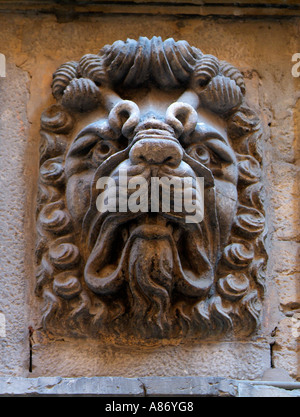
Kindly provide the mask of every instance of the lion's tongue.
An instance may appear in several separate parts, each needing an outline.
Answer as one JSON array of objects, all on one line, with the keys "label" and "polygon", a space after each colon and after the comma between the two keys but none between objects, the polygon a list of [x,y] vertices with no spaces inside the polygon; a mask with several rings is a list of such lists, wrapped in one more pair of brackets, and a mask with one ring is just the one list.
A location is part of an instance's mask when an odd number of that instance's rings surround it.
[{"label": "lion's tongue", "polygon": [[132,274],[132,259],[136,258],[135,262],[142,278],[140,285],[144,285],[155,276],[154,281],[158,287],[161,283],[160,274],[164,267],[168,272],[165,276],[172,276],[170,280],[176,287],[179,292],[187,296],[198,297],[206,293],[212,284],[213,280],[213,268],[206,255],[203,245],[203,238],[199,235],[200,231],[195,229],[190,231],[187,239],[184,244],[190,250],[184,250],[185,256],[179,255],[178,250],[172,235],[172,229],[166,227],[161,224],[153,224],[148,222],[137,225],[135,224],[130,227],[130,235],[125,243],[122,239],[122,234],[126,237],[128,230],[128,224],[120,227],[106,227],[102,229],[87,261],[84,273],[85,280],[88,286],[94,293],[105,295],[116,293],[121,287],[125,279],[129,281]]},{"label": "lion's tongue", "polygon": [[[111,258],[111,254],[114,253],[115,234],[116,232],[115,228],[107,228],[104,232],[99,234],[97,241],[87,261],[84,273],[85,281],[90,289],[97,294],[111,294],[117,292],[123,282],[120,272],[120,266],[122,263],[119,258],[113,263],[109,263]],[[122,258],[125,256],[122,252]]]}]

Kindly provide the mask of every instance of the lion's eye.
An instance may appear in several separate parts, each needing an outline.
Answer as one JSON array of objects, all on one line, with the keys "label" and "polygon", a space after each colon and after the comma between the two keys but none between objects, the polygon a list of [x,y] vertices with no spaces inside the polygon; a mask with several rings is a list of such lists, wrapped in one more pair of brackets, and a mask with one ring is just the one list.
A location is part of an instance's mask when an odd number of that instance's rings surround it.
[{"label": "lion's eye", "polygon": [[200,146],[199,145],[196,149],[196,155],[197,159],[198,159],[204,164],[209,164],[210,160],[210,155],[207,149],[204,148]]},{"label": "lion's eye", "polygon": [[234,159],[234,154],[230,147],[226,143],[222,141],[218,138],[209,138],[200,143],[195,143],[189,146],[186,151],[191,157],[205,165],[219,165],[223,163],[233,163]]},{"label": "lion's eye", "polygon": [[186,150],[188,154],[196,160],[200,162],[205,165],[209,164],[211,159],[209,151],[203,146],[199,144],[196,144],[192,145]]},{"label": "lion's eye", "polygon": [[110,151],[111,150],[111,146],[107,143],[105,143],[101,142],[96,148],[95,151],[100,155],[106,156]]},{"label": "lion's eye", "polygon": [[118,144],[111,141],[100,139],[100,140],[96,145],[93,150],[92,159],[94,162],[99,163],[103,162],[106,159],[115,153],[119,151],[118,146]]}]

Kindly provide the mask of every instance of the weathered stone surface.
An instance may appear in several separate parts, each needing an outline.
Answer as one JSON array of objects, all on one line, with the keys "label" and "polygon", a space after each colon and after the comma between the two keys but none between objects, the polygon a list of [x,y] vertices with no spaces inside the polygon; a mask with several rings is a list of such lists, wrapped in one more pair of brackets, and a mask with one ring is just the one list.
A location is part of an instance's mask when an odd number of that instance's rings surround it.
[{"label": "weathered stone surface", "polygon": [[279,298],[281,306],[283,306],[284,310],[287,311],[300,308],[299,286],[300,278],[300,273],[295,273],[288,275],[282,274],[278,274],[275,279],[276,284],[278,289]]},{"label": "weathered stone surface", "polygon": [[36,1],[32,4],[31,0],[24,0],[20,2],[8,1],[3,0],[0,4],[0,10],[7,12],[14,10],[21,12],[39,11],[45,13],[56,13],[63,21],[68,20],[70,12],[70,7],[72,7],[72,14],[99,13],[146,14],[159,15],[161,14],[174,15],[219,16],[257,16],[276,16],[280,17],[293,16],[299,16],[299,6],[292,0],[285,2],[284,5],[278,0],[270,1],[266,1],[262,4],[256,0],[248,1],[244,0],[240,1],[241,7],[228,1],[220,1],[179,0],[173,1],[167,0],[163,1],[153,0],[150,1],[140,0],[123,4],[122,2],[114,0],[108,3],[101,1],[87,1],[81,2],[74,0],[67,3],[68,5],[57,3],[57,1],[49,2]]},{"label": "weathered stone surface", "polygon": [[273,276],[276,277],[276,275],[284,275],[287,277],[300,272],[299,259],[299,242],[284,240],[286,241],[280,241],[274,240],[272,247],[272,256],[269,268]]},{"label": "weathered stone surface", "polygon": [[300,308],[300,300],[299,275],[300,271],[299,260],[299,243],[294,241],[280,241],[274,240],[272,246],[272,251],[269,262],[269,276],[272,277],[277,286],[279,301],[282,307],[286,310]]},{"label": "weathered stone surface", "polygon": [[282,368],[288,371],[291,376],[296,379],[300,378],[299,377],[300,365],[300,346],[299,342],[300,338],[300,312],[291,313],[291,317],[288,317],[281,320],[276,330],[275,344],[273,348],[273,362],[275,367]]},{"label": "weathered stone surface", "polygon": [[[98,54],[86,54],[78,60],[65,62],[53,74],[52,93],[58,102],[42,112],[39,186],[37,204],[36,295],[44,299],[42,322],[44,330],[63,335],[95,336],[120,343],[145,344],[152,340],[161,341],[217,338],[233,333],[245,338],[254,333],[260,324],[267,257],[264,244],[265,214],[261,196],[261,146],[263,131],[259,117],[246,103],[246,89],[243,76],[237,68],[184,42],[154,36],[115,42],[102,48]],[[187,199],[187,180],[194,195]],[[199,178],[203,179],[203,191],[198,182]]]},{"label": "weathered stone surface", "polygon": [[272,381],[291,382],[291,384],[294,380],[293,379],[286,370],[279,368],[270,368],[264,372],[264,374],[262,378],[262,381]]},{"label": "weathered stone surface", "polygon": [[207,378],[191,377],[153,378],[149,377],[147,378],[139,378],[139,380],[143,382],[145,390],[147,396],[203,396],[226,397],[233,397],[237,396],[237,386],[236,381],[230,380],[223,378]]},{"label": "weathered stone surface", "polygon": [[266,369],[270,368],[270,347],[267,342],[237,343],[204,343],[192,346],[162,346],[158,348],[151,348],[137,347],[133,350],[125,347],[119,348],[115,346],[103,346],[94,340],[86,341],[80,340],[74,341],[70,340],[46,342],[33,346],[33,363],[32,376],[40,376],[44,375],[53,376],[57,375],[57,363],[60,363],[59,374],[63,376],[79,377],[83,375],[91,377],[95,375],[102,376],[119,376],[130,377],[157,376],[163,377],[172,376],[196,376],[200,374],[206,376],[219,376],[237,380],[242,374],[244,379],[260,379]]},{"label": "weathered stone surface", "polygon": [[73,378],[66,379],[59,377],[37,378],[0,378],[0,396],[46,396],[44,395],[53,396],[120,396],[125,395],[134,397],[137,396],[139,397],[144,395],[143,385],[138,379],[118,378]]},{"label": "weathered stone surface", "polygon": [[276,387],[269,386],[255,385],[255,381],[252,386],[252,384],[239,383],[239,393],[238,397],[243,398],[267,398],[271,397],[282,398],[291,398],[300,397],[300,390],[288,390]]},{"label": "weathered stone surface", "polygon": [[[19,94],[24,121],[27,109],[31,132],[26,137],[21,133],[14,137],[19,128],[12,133],[9,124],[1,125],[1,178],[5,176],[6,170],[18,182],[16,174],[25,167],[25,179],[21,176],[16,195],[23,196],[14,204],[19,210],[1,211],[1,235],[6,235],[7,225],[11,223],[18,226],[9,234],[10,245],[1,247],[2,260],[1,267],[6,273],[1,278],[0,311],[5,307],[6,323],[6,338],[0,338],[1,350],[0,374],[22,375],[27,372],[29,359],[28,338],[28,324],[36,326],[39,316],[31,310],[36,307],[34,300],[30,300],[31,317],[29,322],[24,318],[26,301],[24,290],[33,274],[34,223],[35,199],[35,180],[38,168],[39,119],[42,109],[54,103],[49,97],[52,72],[67,59],[78,59],[88,50],[96,54],[100,46],[116,39],[135,38],[141,33],[149,37],[159,33],[164,38],[171,36],[177,39],[183,39],[232,63],[242,69],[246,76],[247,88],[252,90],[250,95],[261,107],[266,126],[270,123],[271,135],[264,146],[265,163],[264,183],[272,189],[272,176],[278,175],[276,170],[270,171],[270,162],[286,162],[289,166],[285,169],[286,183],[290,190],[289,181],[295,185],[295,178],[293,164],[299,154],[299,99],[296,107],[300,81],[291,77],[291,57],[299,48],[299,20],[284,20],[280,22],[272,20],[221,20],[156,16],[141,20],[134,16],[110,16],[86,17],[58,23],[54,16],[22,15],[10,14],[0,16],[1,29],[0,33],[1,51],[12,65],[19,67],[10,78],[0,80],[1,100],[8,101],[13,92]],[[232,375],[236,378],[260,378],[264,370],[270,367],[269,335],[277,324],[278,301],[272,295],[265,319],[265,326],[262,330],[263,348],[253,340],[252,348],[240,344],[232,350],[222,350],[220,343],[202,350],[203,355],[194,354],[195,362],[187,364],[196,376],[199,368],[207,375]],[[62,369],[63,376],[80,375],[85,375],[92,370],[93,375],[99,375],[104,367],[102,360],[98,355],[102,347],[94,341],[90,350],[87,343],[77,340],[70,344],[66,341],[48,343],[49,350],[37,346],[33,356],[36,375],[58,375]],[[110,361],[110,366],[105,368],[117,375],[126,372],[133,363],[140,375],[153,374],[161,370],[167,375],[176,372],[177,361],[173,358],[184,356],[179,346],[176,354],[168,361],[168,356],[158,352],[149,370],[149,363],[154,357],[145,350],[142,356],[133,352],[131,357],[120,348],[104,359]],[[288,305],[297,299],[297,273],[290,273],[288,256],[281,258],[277,240],[268,240],[268,252],[273,260],[277,260],[277,271],[284,270],[283,281],[282,304]],[[281,363],[294,375],[298,360],[296,350],[288,350],[289,363]],[[268,220],[270,233],[274,233],[274,208],[268,192]],[[24,190],[29,198],[25,221],[26,229],[26,253],[22,239],[22,220],[25,210]],[[280,211],[285,224],[297,226],[294,217],[290,220]],[[289,236],[280,228],[281,238],[298,235],[289,228]],[[268,276],[268,284],[274,291],[274,272]],[[8,79],[18,88],[2,89]],[[9,162],[14,156],[17,161],[13,174]],[[289,340],[289,336],[283,331],[282,347],[282,358],[284,358],[284,336]],[[293,217],[297,212],[297,194],[293,193],[295,200]],[[183,360],[179,368],[182,376],[186,369]],[[10,192],[5,181],[5,191],[1,194],[1,198]],[[76,368],[70,358],[74,355],[77,362]],[[80,356],[80,350],[84,345],[86,353]],[[10,148],[11,137],[17,146]],[[298,144],[298,152],[293,145],[293,138]],[[292,204],[283,197],[282,203],[288,202],[289,210]],[[28,147],[28,154],[24,153],[24,142]],[[30,79],[29,98],[26,88]],[[14,283],[13,288],[7,290],[10,282]],[[291,248],[291,258],[297,253]],[[25,271],[21,265],[25,257]],[[276,279],[279,285],[281,271]],[[135,360],[140,360],[140,365],[134,364]],[[58,360],[54,360],[56,348]],[[73,44],[69,39],[77,39]],[[11,117],[15,124],[17,119]],[[284,321],[283,328],[288,325]],[[167,365],[163,367],[163,359]]]},{"label": "weathered stone surface", "polygon": [[274,238],[287,241],[290,240],[299,241],[300,236],[299,227],[299,218],[297,214],[299,211],[299,200],[295,197],[299,195],[299,189],[300,167],[294,166],[296,165],[282,162],[271,163],[270,169],[270,173],[272,180],[270,193],[272,206],[270,208],[270,214],[273,216]]},{"label": "weathered stone surface", "polygon": [[40,378],[4,377],[0,378],[0,397],[20,396],[29,397],[47,396],[82,397],[133,397],[180,397],[277,397],[300,397],[299,384],[286,383],[280,382],[269,383],[269,385],[254,381],[247,381],[231,380],[223,378],[203,377],[161,378],[119,378],[113,377],[107,378],[103,377],[83,378],[41,377]]},{"label": "weathered stone surface", "polygon": [[28,85],[29,79],[27,74],[19,68],[8,58],[6,78],[0,78],[0,93],[1,99],[0,122],[0,243],[0,311],[2,315],[0,337],[0,375],[9,374],[24,375],[24,364],[27,358],[27,350],[28,346],[26,338],[27,310],[24,303],[25,289],[23,280],[25,268],[24,264],[26,243],[24,221],[26,202],[25,192],[24,159],[26,152],[28,125],[25,103],[29,100]]}]

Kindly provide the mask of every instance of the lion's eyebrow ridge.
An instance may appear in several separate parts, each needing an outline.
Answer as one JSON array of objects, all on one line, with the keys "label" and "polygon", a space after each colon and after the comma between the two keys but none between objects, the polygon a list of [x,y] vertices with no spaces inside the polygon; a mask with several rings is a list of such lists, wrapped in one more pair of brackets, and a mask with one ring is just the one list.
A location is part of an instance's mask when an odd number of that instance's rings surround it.
[{"label": "lion's eyebrow ridge", "polygon": [[74,143],[82,137],[86,135],[87,134],[93,134],[98,136],[99,138],[104,139],[104,133],[106,129],[107,131],[107,125],[105,119],[91,123],[80,131],[74,140],[73,144]]}]

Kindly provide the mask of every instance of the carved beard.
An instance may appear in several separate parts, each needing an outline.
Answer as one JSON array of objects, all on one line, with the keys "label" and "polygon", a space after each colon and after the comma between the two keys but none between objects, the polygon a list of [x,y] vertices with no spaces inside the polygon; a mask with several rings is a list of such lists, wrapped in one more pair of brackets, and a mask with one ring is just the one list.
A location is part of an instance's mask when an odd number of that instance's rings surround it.
[{"label": "carved beard", "polygon": [[147,227],[137,228],[130,238],[131,242],[131,246],[128,258],[128,299],[130,307],[130,319],[137,325],[144,323],[144,328],[155,328],[157,334],[168,331],[172,318],[170,315],[171,299],[172,291],[174,284],[174,244],[170,232],[162,232],[161,227],[152,225]]},{"label": "carved beard", "polygon": [[[84,223],[89,226],[83,228],[89,232],[85,237],[88,250],[84,276],[88,287],[99,296],[109,296],[117,293],[124,294],[123,288],[126,287],[126,297],[123,301],[127,317],[147,337],[161,337],[166,335],[176,323],[175,311],[176,303],[186,297],[192,297],[197,301],[206,296],[213,282],[215,262],[215,250],[219,228],[214,229],[213,236],[210,229],[211,219],[209,214],[201,224],[185,224],[185,213],[100,213],[90,208],[96,206],[94,197]],[[129,179],[136,175],[143,176],[149,183],[154,174],[149,167],[132,166],[127,170]],[[187,176],[186,169],[179,168],[169,171],[161,166],[155,174],[159,177],[171,175],[183,178]],[[117,181],[120,169],[128,160],[119,165],[109,176]],[[105,173],[105,166],[95,174],[94,183]]]}]

